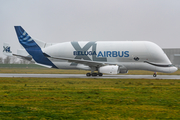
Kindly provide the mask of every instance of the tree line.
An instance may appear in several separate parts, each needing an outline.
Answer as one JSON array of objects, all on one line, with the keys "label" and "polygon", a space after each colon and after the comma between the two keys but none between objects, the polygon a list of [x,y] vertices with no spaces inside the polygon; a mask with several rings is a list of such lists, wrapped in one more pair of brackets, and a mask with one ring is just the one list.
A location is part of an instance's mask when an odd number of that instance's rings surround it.
[{"label": "tree line", "polygon": [[34,62],[23,59],[20,59],[16,57],[12,56],[13,57],[6,56],[6,58],[4,58],[0,57],[0,64],[33,64]]}]

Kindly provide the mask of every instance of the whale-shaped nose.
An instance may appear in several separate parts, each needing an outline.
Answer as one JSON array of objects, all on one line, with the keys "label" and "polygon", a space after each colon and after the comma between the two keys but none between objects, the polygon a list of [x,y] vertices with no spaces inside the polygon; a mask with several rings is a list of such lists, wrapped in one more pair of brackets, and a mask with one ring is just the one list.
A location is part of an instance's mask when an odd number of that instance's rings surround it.
[{"label": "whale-shaped nose", "polygon": [[179,69],[176,67],[171,67],[170,70],[171,73],[175,72]]}]

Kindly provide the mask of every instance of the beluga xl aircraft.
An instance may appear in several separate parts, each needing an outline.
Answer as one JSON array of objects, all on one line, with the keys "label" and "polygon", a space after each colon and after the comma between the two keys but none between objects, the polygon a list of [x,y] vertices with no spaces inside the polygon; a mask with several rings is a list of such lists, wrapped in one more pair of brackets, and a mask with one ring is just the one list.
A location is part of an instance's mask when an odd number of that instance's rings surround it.
[{"label": "beluga xl aircraft", "polygon": [[19,42],[23,47],[23,49],[17,50],[17,54],[13,54],[10,50],[9,44],[4,43],[4,49],[3,51],[5,55],[12,56],[16,56],[28,60],[33,61],[37,64],[51,68],[64,69],[79,69],[92,71],[86,74],[86,76],[102,76],[103,73],[108,74],[113,74],[126,73],[130,70],[145,70],[154,72],[153,76],[156,77],[156,72],[171,73],[177,71],[177,68],[174,66],[172,64],[166,55],[160,47],[154,43],[146,41],[91,41],[65,42],[53,44],[33,39],[21,26],[15,26],[15,29]]}]

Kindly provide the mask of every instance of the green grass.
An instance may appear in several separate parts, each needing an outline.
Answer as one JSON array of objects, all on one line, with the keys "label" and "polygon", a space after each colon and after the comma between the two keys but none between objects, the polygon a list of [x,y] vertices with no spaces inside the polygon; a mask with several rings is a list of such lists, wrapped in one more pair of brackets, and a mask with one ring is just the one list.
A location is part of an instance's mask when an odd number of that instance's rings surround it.
[{"label": "green grass", "polygon": [[44,120],[49,119],[69,119],[76,120],[83,119],[81,120],[108,119],[113,120],[117,119],[124,120],[147,119],[175,119],[180,120],[180,80],[150,80],[144,79],[140,80],[126,79],[95,79],[87,78],[89,79],[67,78],[4,78],[0,78],[0,119],[40,119]]}]

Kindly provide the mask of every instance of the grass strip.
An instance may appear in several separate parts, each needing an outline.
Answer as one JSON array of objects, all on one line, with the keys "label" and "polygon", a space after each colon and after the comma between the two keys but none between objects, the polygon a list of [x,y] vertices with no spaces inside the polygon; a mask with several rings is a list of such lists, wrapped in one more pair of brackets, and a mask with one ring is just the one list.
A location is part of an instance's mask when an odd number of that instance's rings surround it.
[{"label": "grass strip", "polygon": [[105,79],[65,78],[0,78],[0,119],[44,119],[42,120],[51,119],[70,119],[74,120],[85,119],[89,120],[96,119],[120,119],[124,120],[145,119],[180,119],[180,80],[161,80],[139,79]]}]

